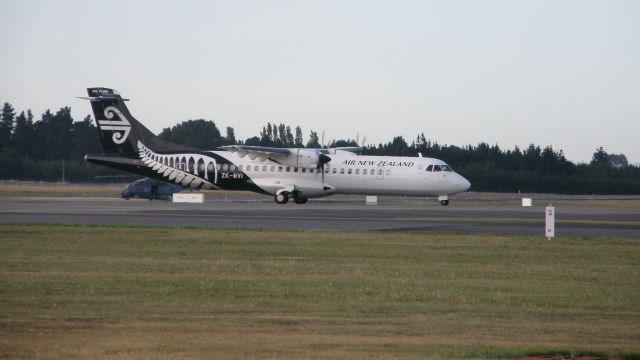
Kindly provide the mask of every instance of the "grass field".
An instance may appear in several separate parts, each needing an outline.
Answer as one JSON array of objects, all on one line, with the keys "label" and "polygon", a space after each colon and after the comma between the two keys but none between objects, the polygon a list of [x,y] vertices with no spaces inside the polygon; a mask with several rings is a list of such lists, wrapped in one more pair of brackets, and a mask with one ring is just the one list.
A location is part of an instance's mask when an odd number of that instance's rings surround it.
[{"label": "grass field", "polygon": [[96,196],[119,197],[125,185],[113,184],[109,185],[77,184],[47,183],[19,183],[17,184],[0,184],[0,197],[5,196],[81,196]]},{"label": "grass field", "polygon": [[594,354],[638,358],[640,351],[640,242],[622,239],[556,238],[550,242],[539,237],[482,235],[356,232],[287,232],[234,230],[26,225],[0,225],[0,358],[90,359],[272,358],[276,359],[333,358],[365,359],[378,358],[516,358],[531,354]]}]

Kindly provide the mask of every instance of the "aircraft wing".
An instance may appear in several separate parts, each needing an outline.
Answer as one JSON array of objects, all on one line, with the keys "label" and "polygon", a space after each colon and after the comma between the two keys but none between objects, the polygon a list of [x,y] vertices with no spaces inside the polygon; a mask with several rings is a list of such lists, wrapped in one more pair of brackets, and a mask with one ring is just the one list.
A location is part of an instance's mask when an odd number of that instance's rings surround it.
[{"label": "aircraft wing", "polygon": [[237,152],[241,158],[248,156],[252,161],[256,158],[261,158],[263,162],[266,158],[275,157],[280,157],[287,156],[292,153],[289,149],[269,147],[256,146],[234,145],[228,145],[219,147],[233,153]]},{"label": "aircraft wing", "polygon": [[346,151],[348,152],[357,153],[361,152],[366,149],[363,147],[355,146],[357,147],[335,147],[330,149],[333,150]]}]

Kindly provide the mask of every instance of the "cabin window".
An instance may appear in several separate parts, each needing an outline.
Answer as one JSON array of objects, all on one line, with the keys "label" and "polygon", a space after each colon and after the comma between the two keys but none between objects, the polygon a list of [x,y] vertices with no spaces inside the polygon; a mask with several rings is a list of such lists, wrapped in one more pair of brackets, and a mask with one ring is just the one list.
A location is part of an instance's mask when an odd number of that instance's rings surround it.
[{"label": "cabin window", "polygon": [[294,167],[294,172],[298,172],[298,167]]},{"label": "cabin window", "polygon": [[306,173],[306,168],[303,168],[301,169],[302,173]]},{"label": "cabin window", "polygon": [[309,169],[309,173],[311,174],[315,171],[313,169]]},{"label": "cabin window", "polygon": [[386,171],[386,175],[389,176],[390,174],[390,169],[387,169]]},{"label": "cabin window", "polygon": [[325,170],[325,174],[328,174],[329,172],[329,168],[325,168],[324,172]]},{"label": "cabin window", "polygon": [[255,165],[254,168],[255,171],[259,171],[259,166],[257,165]]},{"label": "cabin window", "polygon": [[352,170],[350,167],[347,172],[348,174],[352,174]]},{"label": "cabin window", "polygon": [[358,175],[359,175],[360,171],[360,169],[355,169],[355,174]]},{"label": "cabin window", "polygon": [[426,169],[426,171],[431,172],[433,168],[433,165],[428,165]]},{"label": "cabin window", "polygon": [[438,172],[442,171],[441,167],[438,165],[434,165],[433,171],[436,172]]},{"label": "cabin window", "polygon": [[382,176],[383,174],[383,170],[381,169],[378,170],[378,175]]},{"label": "cabin window", "polygon": [[222,169],[223,173],[224,172],[228,171],[228,164],[223,164]]},{"label": "cabin window", "polygon": [[222,164],[218,163],[216,165],[216,170],[219,171],[221,170],[221,165]]},{"label": "cabin window", "polygon": [[230,171],[232,172],[236,171],[236,165],[232,164],[231,166],[230,164]]},{"label": "cabin window", "polygon": [[332,171],[333,174],[336,174],[337,172],[337,168],[333,168]]},{"label": "cabin window", "polygon": [[243,170],[243,166],[241,163],[238,167],[240,172],[241,171]]},{"label": "cabin window", "polygon": [[262,171],[266,172],[267,171],[267,167],[265,164],[262,169]]},{"label": "cabin window", "polygon": [[370,169],[370,173],[371,175],[375,175],[375,170],[374,169]]},{"label": "cabin window", "polygon": [[270,171],[273,172],[275,172],[275,166],[271,166],[271,167]]},{"label": "cabin window", "polygon": [[367,175],[367,169],[363,169],[363,175]]},{"label": "cabin window", "polygon": [[282,172],[283,170],[283,166],[278,166],[278,172]]},{"label": "cabin window", "polygon": [[290,172],[290,168],[288,165],[286,168],[286,172]]},{"label": "cabin window", "polygon": [[340,174],[344,174],[345,173],[345,169],[343,168],[340,169]]}]

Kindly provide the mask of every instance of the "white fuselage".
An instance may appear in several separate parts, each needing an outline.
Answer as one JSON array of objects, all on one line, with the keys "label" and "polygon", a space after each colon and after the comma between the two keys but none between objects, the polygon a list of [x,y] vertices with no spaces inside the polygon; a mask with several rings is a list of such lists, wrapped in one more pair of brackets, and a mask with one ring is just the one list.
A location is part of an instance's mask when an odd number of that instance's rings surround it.
[{"label": "white fuselage", "polygon": [[[443,161],[433,158],[413,157],[364,156],[346,152],[338,152],[330,155],[331,161],[324,165],[324,175],[321,169],[307,169],[279,164],[269,159],[262,160],[241,157],[236,153],[221,151],[213,152],[235,165],[235,171],[231,171],[231,167],[224,169],[219,166],[216,170],[218,177],[235,176],[246,174],[256,185],[269,194],[275,194],[281,191],[297,191],[308,198],[339,194],[388,195],[433,196],[450,195],[466,191],[470,186],[470,182],[460,175],[450,170]],[[428,167],[432,170],[435,165],[447,167],[448,171],[427,171]]]}]

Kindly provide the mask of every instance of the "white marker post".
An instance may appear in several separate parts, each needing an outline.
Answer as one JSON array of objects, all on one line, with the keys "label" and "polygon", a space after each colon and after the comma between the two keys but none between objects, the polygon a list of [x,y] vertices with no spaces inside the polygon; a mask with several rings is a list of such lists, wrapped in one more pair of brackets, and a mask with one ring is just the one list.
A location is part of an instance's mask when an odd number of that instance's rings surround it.
[{"label": "white marker post", "polygon": [[546,217],[545,226],[546,230],[545,234],[548,240],[551,240],[555,235],[555,208],[552,206],[547,206],[545,209]]}]

